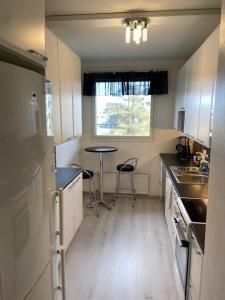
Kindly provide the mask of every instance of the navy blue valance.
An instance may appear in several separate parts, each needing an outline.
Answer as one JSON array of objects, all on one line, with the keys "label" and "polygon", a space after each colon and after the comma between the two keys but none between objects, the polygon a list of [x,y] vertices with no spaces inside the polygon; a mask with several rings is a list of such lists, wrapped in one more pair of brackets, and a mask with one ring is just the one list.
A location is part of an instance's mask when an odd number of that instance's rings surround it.
[{"label": "navy blue valance", "polygon": [[148,72],[116,72],[94,73],[85,73],[83,81],[83,96],[107,96],[111,95],[115,96],[128,95],[157,95],[168,94],[168,71],[150,71]]}]

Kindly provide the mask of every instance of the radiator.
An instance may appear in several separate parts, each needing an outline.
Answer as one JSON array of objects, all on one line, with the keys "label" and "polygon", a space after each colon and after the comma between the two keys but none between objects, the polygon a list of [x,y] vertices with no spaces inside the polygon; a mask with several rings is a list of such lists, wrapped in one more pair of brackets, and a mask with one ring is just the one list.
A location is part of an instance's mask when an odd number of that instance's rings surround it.
[{"label": "radiator", "polygon": [[[135,173],[134,176],[134,182],[136,193],[137,194],[142,194],[149,195],[150,193],[149,182],[150,184],[150,176],[149,174],[139,173]],[[106,193],[114,193],[115,189],[116,179],[117,173],[104,173],[103,190]],[[130,176],[125,174],[121,174],[120,181],[120,192],[122,193],[126,193],[130,187]]]}]

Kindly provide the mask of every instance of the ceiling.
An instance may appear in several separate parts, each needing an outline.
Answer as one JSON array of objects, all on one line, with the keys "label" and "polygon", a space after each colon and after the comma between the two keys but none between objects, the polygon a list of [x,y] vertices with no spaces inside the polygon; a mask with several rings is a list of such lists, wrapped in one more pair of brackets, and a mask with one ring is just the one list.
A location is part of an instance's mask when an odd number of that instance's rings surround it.
[{"label": "ceiling", "polygon": [[[179,0],[120,0],[108,1],[98,0],[87,1],[81,0],[46,0],[47,27],[69,46],[85,61],[127,60],[144,60],[167,59],[186,59],[192,54],[219,23],[220,15],[213,12],[199,11],[196,15],[196,12],[186,10],[195,9],[206,10],[204,9],[220,8],[220,0],[191,0],[187,1]],[[143,10],[145,17],[149,11],[150,21],[150,25],[148,35],[148,41],[139,45],[125,43],[125,32],[122,25],[123,13],[126,18],[128,12],[137,12]],[[62,16],[60,20],[50,16],[57,15]],[[154,15],[152,12],[159,11]]]}]

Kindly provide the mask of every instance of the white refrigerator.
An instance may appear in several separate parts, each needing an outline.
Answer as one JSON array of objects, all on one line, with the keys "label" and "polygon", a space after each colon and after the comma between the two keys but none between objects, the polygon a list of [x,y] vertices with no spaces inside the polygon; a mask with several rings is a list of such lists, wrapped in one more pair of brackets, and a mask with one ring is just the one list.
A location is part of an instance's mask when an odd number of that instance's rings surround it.
[{"label": "white refrigerator", "polygon": [[51,134],[51,119],[49,100],[45,96],[45,80],[44,76],[30,70],[4,62],[0,62],[0,192],[0,300],[49,300],[58,299],[56,249],[56,235],[53,229],[54,225],[55,182],[54,175],[54,146]]}]

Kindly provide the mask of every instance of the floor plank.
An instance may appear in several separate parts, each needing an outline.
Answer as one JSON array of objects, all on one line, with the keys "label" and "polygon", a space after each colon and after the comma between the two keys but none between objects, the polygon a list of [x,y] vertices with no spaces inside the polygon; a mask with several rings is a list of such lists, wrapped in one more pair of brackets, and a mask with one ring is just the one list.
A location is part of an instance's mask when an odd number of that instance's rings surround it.
[{"label": "floor plank", "polygon": [[87,210],[87,215],[84,219],[79,231],[69,249],[66,258],[66,284],[67,300],[178,300],[173,276],[172,267],[169,250],[169,238],[160,201],[156,199],[137,198],[136,207],[133,209],[128,199],[121,198],[114,209],[110,211],[100,207],[100,217],[98,218],[94,215],[92,210]]}]

